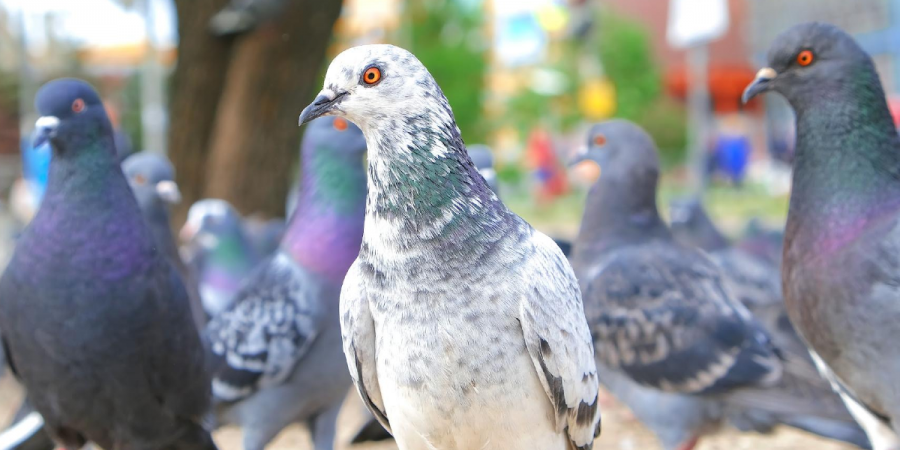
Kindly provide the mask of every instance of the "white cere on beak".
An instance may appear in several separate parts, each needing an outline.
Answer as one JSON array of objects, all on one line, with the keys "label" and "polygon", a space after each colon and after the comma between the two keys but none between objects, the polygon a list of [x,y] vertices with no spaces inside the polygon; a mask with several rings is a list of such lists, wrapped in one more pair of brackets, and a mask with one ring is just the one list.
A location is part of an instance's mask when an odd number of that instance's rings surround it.
[{"label": "white cere on beak", "polygon": [[755,77],[756,79],[760,79],[769,80],[773,79],[777,76],[777,72],[773,69],[769,67],[762,67],[757,73]]},{"label": "white cere on beak", "polygon": [[54,116],[40,116],[35,123],[35,127],[39,129],[56,129],[60,122],[58,118]]},{"label": "white cere on beak", "polygon": [[156,188],[157,195],[164,201],[171,204],[175,204],[180,203],[181,199],[180,191],[175,181],[165,180],[157,183]]}]

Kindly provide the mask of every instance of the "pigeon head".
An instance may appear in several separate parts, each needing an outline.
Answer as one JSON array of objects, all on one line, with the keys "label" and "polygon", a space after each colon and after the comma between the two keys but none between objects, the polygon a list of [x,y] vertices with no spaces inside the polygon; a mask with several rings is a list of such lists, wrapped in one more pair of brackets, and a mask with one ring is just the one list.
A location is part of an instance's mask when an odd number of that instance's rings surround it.
[{"label": "pigeon head", "polygon": [[[35,102],[36,109],[40,117],[36,123],[36,132],[33,146],[37,147],[49,141],[57,155],[66,155],[74,151],[108,151],[116,148],[112,144],[112,128],[106,112],[98,94],[88,83],[75,79],[59,79],[47,83],[38,91]],[[102,140],[108,140],[111,144],[104,146],[93,145]]]},{"label": "pigeon head", "polygon": [[754,80],[745,90],[742,98],[744,102],[764,92],[773,91],[782,95],[796,108],[809,105],[811,101],[832,95],[838,95],[849,87],[872,83],[879,84],[876,71],[870,58],[849,34],[830,24],[813,22],[794,26],[776,37],[770,48],[767,58],[768,66],[759,70]]},{"label": "pigeon head", "polygon": [[431,75],[416,57],[402,48],[384,44],[353,47],[339,54],[331,63],[326,74],[324,88],[309,106],[304,109],[300,116],[300,124],[306,123],[320,116],[333,115],[344,117],[358,125],[364,130],[370,129],[374,124],[389,126],[398,118],[422,116],[432,116],[436,113],[444,115],[442,122],[452,122],[452,115],[446,100]]},{"label": "pigeon head", "polygon": [[218,246],[223,239],[237,238],[244,239],[241,217],[231,204],[223,200],[217,199],[203,199],[193,204],[189,210],[187,220],[180,232],[179,237],[182,242],[198,246],[207,250]]},{"label": "pigeon head", "polygon": [[577,153],[570,164],[575,164],[588,160],[596,162],[602,169],[601,180],[613,177],[620,181],[633,180],[637,183],[644,183],[646,178],[657,179],[660,170],[658,157],[655,144],[652,139],[645,131],[635,124],[625,120],[618,119],[603,122],[593,126],[588,133],[586,146]]},{"label": "pigeon head", "polygon": [[128,156],[122,163],[122,169],[142,209],[153,205],[176,204],[180,202],[181,196],[179,189],[174,180],[174,168],[167,158],[161,155],[149,152],[140,152]]},{"label": "pigeon head", "polygon": [[728,241],[716,227],[708,215],[699,199],[693,198],[672,201],[669,206],[671,228],[677,239],[684,243],[709,251],[719,250],[728,246]]}]

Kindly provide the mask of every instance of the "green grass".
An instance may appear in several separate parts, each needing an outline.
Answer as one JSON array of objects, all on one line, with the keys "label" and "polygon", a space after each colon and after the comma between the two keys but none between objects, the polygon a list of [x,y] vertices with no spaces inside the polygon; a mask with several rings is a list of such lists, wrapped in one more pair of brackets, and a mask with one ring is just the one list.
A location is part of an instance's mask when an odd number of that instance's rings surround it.
[{"label": "green grass", "polygon": [[[771,197],[762,186],[747,184],[740,188],[718,185],[711,185],[704,194],[704,203],[710,215],[725,233],[733,236],[739,234],[749,220],[753,218],[761,219],[769,227],[783,227],[788,207],[788,195]],[[575,189],[571,192],[547,204],[539,204],[532,195],[526,192],[508,193],[509,189],[503,191],[505,201],[510,208],[540,230],[553,236],[572,238],[577,234],[585,202],[586,190]],[[688,189],[674,181],[664,178],[658,196],[658,202],[662,215],[667,218],[669,201],[688,196]]]}]

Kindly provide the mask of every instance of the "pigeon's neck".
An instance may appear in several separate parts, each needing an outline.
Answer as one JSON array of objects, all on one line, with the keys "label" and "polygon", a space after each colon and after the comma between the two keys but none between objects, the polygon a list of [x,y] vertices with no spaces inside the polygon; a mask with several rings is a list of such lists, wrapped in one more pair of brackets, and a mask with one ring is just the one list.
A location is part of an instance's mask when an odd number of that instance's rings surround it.
[{"label": "pigeon's neck", "polygon": [[148,225],[160,252],[166,255],[174,261],[180,261],[180,257],[170,223],[170,217],[166,206],[159,201],[155,201],[153,204],[141,208],[145,219]]},{"label": "pigeon's neck", "polygon": [[365,213],[366,191],[366,173],[360,154],[345,153],[328,149],[312,148],[304,151],[302,162],[303,166],[300,191],[295,211],[290,220],[281,247],[298,263],[307,269],[325,276],[338,283],[342,281],[347,271],[358,255],[362,238]]},{"label": "pigeon's neck", "polygon": [[792,192],[785,240],[803,252],[828,253],[853,240],[872,223],[900,208],[900,141],[885,102],[883,94],[879,86],[857,87],[853,94],[833,98],[825,96],[814,108],[799,108],[797,116],[797,140]]},{"label": "pigeon's neck", "polygon": [[62,155],[55,154],[50,164],[47,189],[39,210],[23,236],[29,243],[24,247],[33,249],[32,253],[41,257],[33,262],[48,271],[62,270],[66,264],[76,264],[82,270],[99,279],[118,280],[143,271],[155,262],[156,246],[125,177],[111,153],[96,142],[97,148],[79,148],[77,153]]},{"label": "pigeon's neck", "polygon": [[592,187],[588,195],[576,246],[581,249],[606,250],[622,245],[628,245],[648,239],[657,238],[671,239],[671,233],[659,216],[656,200],[656,191],[657,179],[656,174],[629,174],[625,176],[605,175]]},{"label": "pigeon's neck", "polygon": [[400,121],[376,126],[369,125],[363,128],[369,148],[368,197],[363,250],[399,258],[440,252],[448,255],[463,253],[472,246],[491,245],[504,231],[513,232],[519,220],[499,200],[469,158],[457,127],[449,111],[443,110],[404,118]]},{"label": "pigeon's neck", "polygon": [[206,253],[202,278],[216,279],[221,277],[242,279],[255,265],[258,259],[249,241],[241,230],[235,230],[218,236],[215,245]]}]

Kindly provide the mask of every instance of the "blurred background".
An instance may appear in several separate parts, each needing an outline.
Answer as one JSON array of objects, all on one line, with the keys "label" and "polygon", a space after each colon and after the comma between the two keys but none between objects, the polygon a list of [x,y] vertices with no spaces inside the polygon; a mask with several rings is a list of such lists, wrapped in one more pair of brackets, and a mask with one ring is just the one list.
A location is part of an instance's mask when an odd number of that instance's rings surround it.
[{"label": "blurred background", "polygon": [[[172,218],[175,226],[183,224],[187,209],[196,199],[212,197],[227,199],[243,214],[283,218],[286,198],[300,161],[298,114],[320,88],[327,63],[345,47],[368,43],[392,43],[409,49],[428,67],[450,101],[467,145],[486,144],[492,149],[503,199],[518,213],[551,235],[572,238],[577,232],[588,182],[565,165],[566,157],[583,143],[585,130],[592,123],[612,117],[629,118],[647,129],[657,141],[665,164],[660,204],[682,197],[701,197],[715,220],[731,235],[743,233],[748,223],[776,229],[783,227],[789,191],[793,140],[793,115],[784,100],[771,95],[742,106],[739,96],[765,59],[765,50],[778,33],[796,23],[812,20],[829,21],[852,33],[875,60],[896,121],[900,124],[900,45],[900,8],[898,0],[423,0],[0,0],[0,193],[3,229],[11,238],[30,217],[41,200],[50,150],[30,148],[35,92],[46,80],[68,75],[89,80],[100,91],[117,131],[117,148],[122,156],[138,151],[165,153],[175,164],[183,201]],[[638,425],[622,410],[623,420],[634,422],[634,436],[604,433],[603,442],[618,442],[618,448],[650,448],[652,437],[644,441]],[[765,448],[840,447],[790,435],[783,446]],[[736,436],[727,434],[702,448],[756,448],[754,442],[732,445]]]}]

